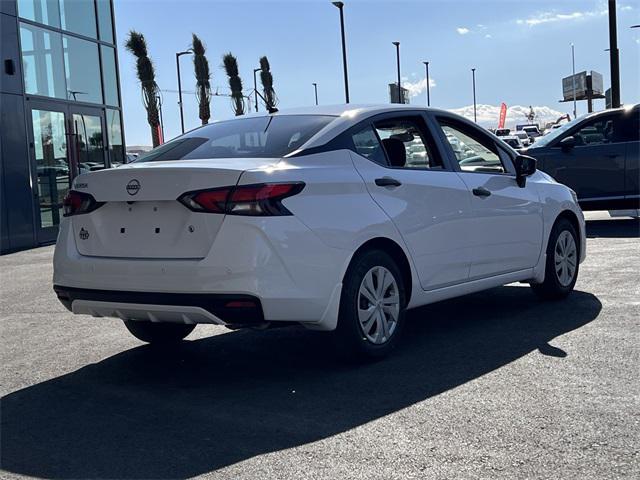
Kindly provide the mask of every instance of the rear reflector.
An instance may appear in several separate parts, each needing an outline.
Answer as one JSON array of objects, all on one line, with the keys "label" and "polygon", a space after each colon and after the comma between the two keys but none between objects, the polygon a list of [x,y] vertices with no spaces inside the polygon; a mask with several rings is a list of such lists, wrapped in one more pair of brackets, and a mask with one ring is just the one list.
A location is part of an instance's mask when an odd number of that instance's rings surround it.
[{"label": "rear reflector", "polygon": [[63,200],[63,216],[67,217],[70,216],[89,213],[95,210],[104,204],[104,202],[97,202],[92,195],[85,193],[69,190]]},{"label": "rear reflector", "polygon": [[261,216],[274,216],[291,215],[290,211],[280,203],[285,198],[290,197],[300,192],[306,185],[302,182],[293,182],[289,183],[271,183],[226,187],[184,193],[177,200],[193,211],[208,213],[224,213],[234,215]]},{"label": "rear reflector", "polygon": [[255,308],[257,307],[254,301],[230,301],[225,304],[226,309],[227,308]]}]

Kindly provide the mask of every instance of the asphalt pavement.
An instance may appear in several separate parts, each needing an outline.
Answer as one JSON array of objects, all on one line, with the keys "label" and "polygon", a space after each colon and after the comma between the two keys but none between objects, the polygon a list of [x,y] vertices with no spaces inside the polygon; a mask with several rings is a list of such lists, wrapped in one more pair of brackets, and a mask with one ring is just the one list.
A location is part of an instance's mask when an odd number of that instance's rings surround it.
[{"label": "asphalt pavement", "polygon": [[640,479],[640,222],[589,214],[587,260],[582,264],[575,292],[565,302],[541,303],[526,286],[514,284],[411,311],[404,340],[392,358],[366,365],[342,364],[334,355],[327,335],[295,327],[262,331],[231,331],[215,326],[199,326],[173,354],[147,347],[128,334],[120,320],[73,316],[60,305],[51,289],[52,246],[0,257],[0,417],[1,477],[166,479],[192,477],[243,479]]}]

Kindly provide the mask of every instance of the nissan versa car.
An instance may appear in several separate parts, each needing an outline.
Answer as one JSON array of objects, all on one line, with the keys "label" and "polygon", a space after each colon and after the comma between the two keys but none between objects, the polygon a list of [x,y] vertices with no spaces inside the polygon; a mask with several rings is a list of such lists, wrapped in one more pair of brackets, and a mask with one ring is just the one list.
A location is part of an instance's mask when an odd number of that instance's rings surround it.
[{"label": "nissan versa car", "polygon": [[399,341],[407,309],[513,282],[527,282],[543,298],[558,299],[570,294],[576,281],[580,262],[585,256],[585,222],[573,191],[537,170],[534,159],[520,155],[487,131],[447,111],[394,105],[357,107],[346,105],[242,117],[203,126],[158,147],[129,165],[78,175],[64,203],[65,214],[54,256],[54,288],[60,300],[72,313],[121,318],[131,333],[145,342],[167,344],[182,340],[200,323],[225,325],[231,328],[276,326],[296,323],[315,330],[333,330],[342,350],[366,357],[383,356]]}]

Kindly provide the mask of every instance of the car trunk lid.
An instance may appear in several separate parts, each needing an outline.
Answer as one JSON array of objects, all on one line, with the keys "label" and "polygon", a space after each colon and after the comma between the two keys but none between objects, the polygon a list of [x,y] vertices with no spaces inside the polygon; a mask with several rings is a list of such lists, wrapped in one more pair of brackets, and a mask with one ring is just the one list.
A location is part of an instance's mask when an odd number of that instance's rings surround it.
[{"label": "car trunk lid", "polygon": [[74,182],[74,190],[91,194],[97,202],[105,202],[101,207],[90,213],[71,217],[78,250],[84,256],[126,258],[200,259],[207,255],[224,220],[224,214],[201,213],[192,211],[176,200],[185,192],[236,185],[242,173],[246,170],[270,167],[279,160],[259,158],[255,159],[242,159],[190,160],[136,163],[123,167],[80,175]]}]

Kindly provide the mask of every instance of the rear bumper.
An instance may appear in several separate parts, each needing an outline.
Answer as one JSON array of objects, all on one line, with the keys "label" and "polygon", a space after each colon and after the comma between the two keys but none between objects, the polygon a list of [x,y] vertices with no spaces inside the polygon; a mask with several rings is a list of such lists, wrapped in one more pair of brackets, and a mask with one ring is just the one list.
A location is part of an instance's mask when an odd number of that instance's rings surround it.
[{"label": "rear bumper", "polygon": [[[197,323],[229,323],[227,319],[216,316],[220,305],[213,306],[203,299],[253,298],[259,303],[263,320],[269,322],[297,322],[314,329],[331,330],[336,326],[342,279],[350,258],[349,251],[328,246],[294,216],[273,217],[267,222],[259,217],[238,217],[227,217],[205,259],[153,259],[92,257],[79,254],[68,218],[62,220],[54,257],[54,284],[62,293],[61,301],[69,303],[74,313],[114,317],[130,316],[153,321],[151,317],[175,319],[166,312],[180,306],[190,307],[182,313]],[[72,298],[86,291],[92,292],[89,298]],[[151,315],[145,314],[145,305]]]},{"label": "rear bumper", "polygon": [[247,295],[195,294],[118,291],[75,288],[54,285],[54,290],[59,300],[68,310],[78,314],[88,314],[98,317],[116,317],[125,320],[142,320],[158,322],[168,322],[194,324],[199,323],[208,323],[232,326],[256,326],[264,323],[264,316],[259,298]]}]

